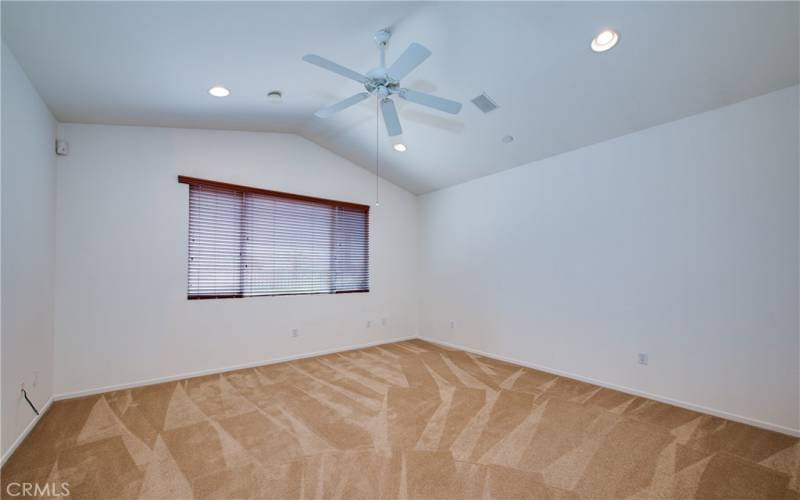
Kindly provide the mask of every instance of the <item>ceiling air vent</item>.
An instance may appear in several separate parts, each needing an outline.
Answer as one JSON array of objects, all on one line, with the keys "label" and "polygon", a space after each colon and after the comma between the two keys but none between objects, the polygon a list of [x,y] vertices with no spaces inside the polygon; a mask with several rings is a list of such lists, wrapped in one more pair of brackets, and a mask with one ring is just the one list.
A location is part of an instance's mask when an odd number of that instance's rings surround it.
[{"label": "ceiling air vent", "polygon": [[475,105],[479,109],[484,113],[487,113],[494,110],[498,108],[498,106],[485,92],[480,95],[476,97],[471,100]]}]

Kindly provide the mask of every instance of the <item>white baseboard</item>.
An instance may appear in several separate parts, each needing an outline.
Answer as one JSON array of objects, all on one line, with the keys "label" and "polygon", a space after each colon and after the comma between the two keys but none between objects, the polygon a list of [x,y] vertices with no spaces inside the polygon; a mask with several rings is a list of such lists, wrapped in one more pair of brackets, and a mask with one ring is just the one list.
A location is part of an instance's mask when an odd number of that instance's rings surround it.
[{"label": "white baseboard", "polygon": [[37,423],[46,413],[54,401],[54,397],[51,396],[39,412],[39,415],[34,415],[34,417],[7,450],[3,454],[0,460],[0,465],[4,465],[9,457],[10,457],[31,431]]},{"label": "white baseboard", "polygon": [[51,399],[56,401],[120,390],[203,376],[273,364],[336,353],[410,340],[418,338],[415,334],[410,336],[402,337],[346,346],[267,360],[263,360],[237,365],[210,369],[136,381],[128,383],[97,387],[89,389],[58,394]]},{"label": "white baseboard", "polygon": [[674,399],[587,377],[499,355],[482,351],[457,344],[427,337],[418,337],[422,340],[448,347],[465,351],[517,365],[542,371],[630,394],[698,412],[781,433],[800,438],[800,429],[793,429],[788,427],[730,413],[696,404]]}]

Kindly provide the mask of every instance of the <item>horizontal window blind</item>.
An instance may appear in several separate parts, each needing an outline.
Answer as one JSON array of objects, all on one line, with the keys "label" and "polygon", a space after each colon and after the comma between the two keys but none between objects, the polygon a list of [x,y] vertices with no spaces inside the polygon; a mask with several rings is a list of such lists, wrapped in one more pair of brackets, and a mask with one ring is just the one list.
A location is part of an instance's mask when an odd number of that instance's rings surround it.
[{"label": "horizontal window blind", "polygon": [[220,298],[275,295],[361,292],[369,291],[368,240],[369,206],[246,187],[179,176],[179,181],[189,185],[188,298]]}]

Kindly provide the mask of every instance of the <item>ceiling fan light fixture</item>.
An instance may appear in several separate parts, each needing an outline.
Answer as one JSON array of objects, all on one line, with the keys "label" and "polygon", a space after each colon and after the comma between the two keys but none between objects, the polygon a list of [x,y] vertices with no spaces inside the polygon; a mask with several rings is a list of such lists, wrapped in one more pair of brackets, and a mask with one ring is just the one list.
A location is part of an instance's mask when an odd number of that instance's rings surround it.
[{"label": "ceiling fan light fixture", "polygon": [[230,95],[230,90],[225,87],[217,85],[212,87],[207,90],[209,94],[215,97],[226,97]]},{"label": "ceiling fan light fixture", "polygon": [[617,43],[619,39],[619,35],[616,31],[609,29],[599,32],[592,40],[591,47],[594,52],[604,52],[614,47]]},{"label": "ceiling fan light fixture", "polygon": [[398,143],[393,145],[393,149],[398,152],[405,152],[407,149],[406,145],[402,143]]}]

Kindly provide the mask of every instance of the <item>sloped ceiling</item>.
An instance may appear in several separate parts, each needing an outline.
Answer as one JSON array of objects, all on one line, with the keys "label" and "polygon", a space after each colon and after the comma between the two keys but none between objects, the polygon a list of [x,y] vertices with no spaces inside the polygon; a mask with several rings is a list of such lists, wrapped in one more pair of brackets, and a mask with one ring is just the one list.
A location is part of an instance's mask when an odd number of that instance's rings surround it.
[{"label": "sloped ceiling", "polygon": [[[371,170],[375,170],[376,110],[372,98],[325,121],[313,116],[313,111],[361,91],[360,85],[300,61],[305,53],[317,53],[363,73],[378,64],[372,33],[387,26],[393,31],[387,57],[390,63],[414,40],[430,48],[434,54],[405,80],[402,85],[464,102],[462,114],[448,115],[397,100],[408,152],[396,153],[379,123],[381,175],[415,193],[423,193],[759,95],[798,83],[798,4],[793,2],[652,2],[586,3],[462,2],[426,3],[365,2],[279,3],[231,2],[2,2],[2,36],[60,122],[71,122],[289,132],[297,133]],[[594,54],[588,47],[593,35],[607,26],[621,32],[620,44],[608,53]],[[485,90],[501,107],[485,116],[468,101]],[[222,84],[232,89],[232,96],[220,100],[205,93],[212,84]],[[271,105],[265,94],[274,88],[284,92],[284,102]],[[508,145],[500,141],[507,133],[516,139]]]}]

